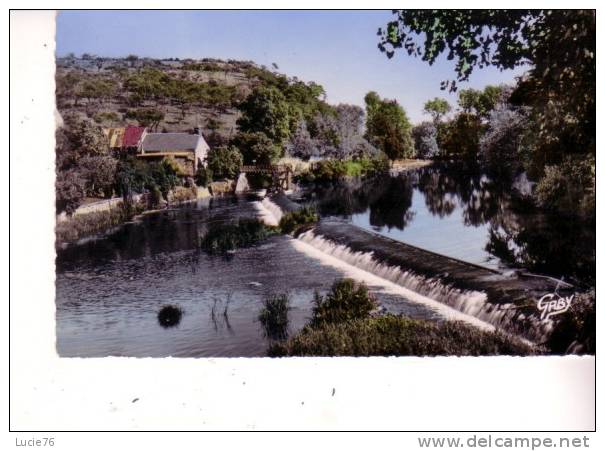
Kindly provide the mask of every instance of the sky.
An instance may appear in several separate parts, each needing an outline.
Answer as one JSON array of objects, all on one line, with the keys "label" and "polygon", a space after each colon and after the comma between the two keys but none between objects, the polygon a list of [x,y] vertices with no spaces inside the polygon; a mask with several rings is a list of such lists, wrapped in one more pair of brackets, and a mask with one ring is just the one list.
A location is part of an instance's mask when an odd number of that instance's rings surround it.
[{"label": "sky", "polygon": [[[453,63],[441,57],[433,66],[399,51],[391,60],[378,50],[377,30],[394,17],[389,10],[371,11],[63,11],[58,14],[56,42],[58,56],[87,53],[108,57],[118,57],[130,54],[156,58],[211,58],[249,60],[269,67],[276,62],[281,73],[321,84],[326,90],[328,103],[349,103],[362,106],[366,92],[374,90],[382,97],[398,100],[414,123],[429,119],[422,111],[424,102],[435,97],[444,97],[455,106],[456,96],[440,89],[440,81],[454,78]],[[510,83],[526,69],[500,72],[493,67],[474,71],[468,83],[460,84],[460,88],[472,87],[479,89],[489,84]]]}]

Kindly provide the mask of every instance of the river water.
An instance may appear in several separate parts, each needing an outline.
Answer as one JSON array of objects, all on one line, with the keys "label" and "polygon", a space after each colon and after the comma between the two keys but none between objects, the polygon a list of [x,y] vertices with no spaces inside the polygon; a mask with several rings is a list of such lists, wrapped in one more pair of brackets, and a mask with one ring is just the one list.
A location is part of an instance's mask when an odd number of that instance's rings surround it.
[{"label": "river water", "polygon": [[[60,356],[100,357],[105,356],[163,357],[264,356],[270,342],[257,319],[263,300],[272,295],[287,293],[291,303],[289,333],[294,333],[304,326],[311,314],[313,291],[326,292],[337,277],[353,277],[367,283],[387,311],[430,320],[453,318],[473,321],[445,306],[395,285],[322,253],[299,240],[284,236],[274,236],[257,246],[238,250],[226,256],[209,255],[199,249],[199,243],[211,223],[229,222],[241,217],[260,217],[263,208],[257,197],[240,195],[235,197],[205,199],[174,209],[146,215],[106,236],[58,250],[56,288],[57,350]],[[334,216],[375,232],[457,258],[498,268],[522,267],[558,275],[573,274],[579,277],[592,274],[590,252],[594,252],[594,243],[587,243],[587,251],[566,243],[572,239],[535,212],[520,212],[512,198],[483,175],[455,178],[442,171],[422,170],[375,182],[355,182],[305,193],[304,197],[316,203],[323,216]],[[158,320],[158,313],[167,304],[176,305],[184,311],[176,327],[163,327]],[[547,232],[559,241],[558,252],[565,254],[554,257],[545,239],[542,246],[532,245],[531,238]],[[571,229],[575,236],[591,237],[591,229]],[[583,251],[587,252],[588,258],[568,261]]]}]

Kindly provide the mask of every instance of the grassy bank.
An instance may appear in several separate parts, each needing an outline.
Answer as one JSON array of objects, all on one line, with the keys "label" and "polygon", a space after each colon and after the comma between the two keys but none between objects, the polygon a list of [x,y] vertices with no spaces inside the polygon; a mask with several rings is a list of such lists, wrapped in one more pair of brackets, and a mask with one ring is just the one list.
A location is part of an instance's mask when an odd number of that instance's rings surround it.
[{"label": "grassy bank", "polygon": [[[70,216],[65,220],[57,223],[55,231],[57,242],[72,242],[107,231],[114,227],[118,226],[132,220],[134,216],[159,207],[163,200],[161,193],[157,192],[152,192],[150,204],[139,202],[134,202],[130,208],[124,208],[123,203],[109,210],[78,214]],[[197,188],[177,187],[170,192],[169,196],[170,204],[177,205],[197,199]]]},{"label": "grassy bank", "polygon": [[131,209],[126,209],[121,206],[108,210],[73,216],[64,221],[58,222],[55,229],[57,242],[73,242],[77,240],[107,231],[112,228],[120,225],[131,220],[136,215],[142,213],[145,209],[143,205],[139,204],[135,204]]},{"label": "grassy bank", "polygon": [[481,331],[463,323],[446,321],[442,323],[435,323],[407,318],[402,316],[388,315],[379,317],[360,319],[330,324],[324,324],[318,327],[306,327],[297,335],[284,343],[274,343],[267,352],[271,356],[434,356],[445,355],[468,356],[493,355],[530,355],[534,352],[530,347],[499,333]]},{"label": "grassy bank", "polygon": [[334,182],[345,178],[366,177],[383,173],[389,170],[389,161],[383,158],[365,158],[346,160],[342,160],[332,159],[319,161],[310,165],[308,169],[297,177],[297,180],[302,183],[323,183]]},{"label": "grassy bank", "polygon": [[530,355],[535,352],[531,347],[516,339],[502,333],[482,331],[464,323],[448,321],[438,323],[392,315],[372,316],[376,306],[376,301],[363,284],[359,284],[350,279],[343,279],[335,282],[327,296],[315,295],[312,319],[297,335],[285,341],[273,343],[268,350],[268,355],[273,357],[284,356],[430,356],[445,355],[468,356],[493,355]]}]

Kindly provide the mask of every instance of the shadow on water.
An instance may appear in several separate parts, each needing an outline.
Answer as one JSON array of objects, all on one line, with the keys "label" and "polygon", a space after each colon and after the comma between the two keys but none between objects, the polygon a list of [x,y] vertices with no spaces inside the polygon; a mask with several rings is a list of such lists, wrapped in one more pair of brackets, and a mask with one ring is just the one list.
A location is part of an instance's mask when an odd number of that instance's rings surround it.
[{"label": "shadow on water", "polygon": [[385,178],[349,182],[315,188],[305,194],[306,199],[315,201],[322,216],[337,216],[365,228],[401,241],[464,260],[497,268],[520,268],[574,281],[581,284],[594,284],[595,272],[595,226],[574,218],[573,211],[567,218],[540,210],[520,193],[528,186],[519,186],[519,181],[527,181],[520,175],[517,179],[491,176],[476,168],[443,166],[425,168]]}]

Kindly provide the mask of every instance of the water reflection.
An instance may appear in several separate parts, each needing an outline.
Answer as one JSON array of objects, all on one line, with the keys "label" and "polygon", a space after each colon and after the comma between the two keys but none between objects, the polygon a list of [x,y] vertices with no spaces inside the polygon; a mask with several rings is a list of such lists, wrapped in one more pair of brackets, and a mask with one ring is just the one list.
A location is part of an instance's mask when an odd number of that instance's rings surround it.
[{"label": "water reflection", "polygon": [[358,181],[318,189],[306,196],[315,200],[322,215],[332,215],[345,218],[357,225],[424,248],[472,262],[500,268],[520,268],[574,280],[581,283],[593,284],[595,275],[595,225],[582,223],[578,220],[545,213],[536,208],[514,188],[516,180],[491,177],[476,168],[443,166],[425,168],[391,177],[362,182]]}]

